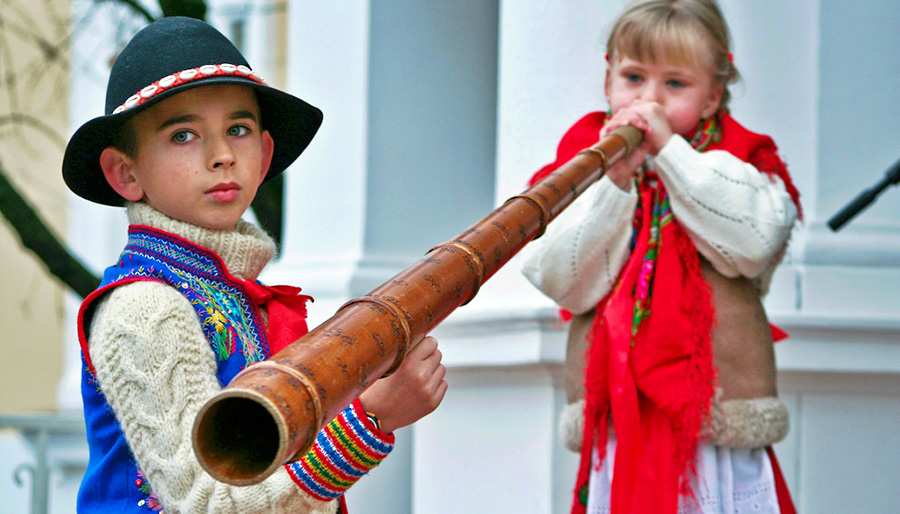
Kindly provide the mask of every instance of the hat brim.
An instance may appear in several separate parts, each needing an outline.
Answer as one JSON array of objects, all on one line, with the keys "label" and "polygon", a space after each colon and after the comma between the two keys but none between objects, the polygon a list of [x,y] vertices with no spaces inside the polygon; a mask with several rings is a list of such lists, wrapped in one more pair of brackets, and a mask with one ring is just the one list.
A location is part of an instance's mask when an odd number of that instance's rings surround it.
[{"label": "hat brim", "polygon": [[99,117],[87,122],[76,131],[68,143],[63,160],[63,177],[66,184],[75,194],[92,202],[112,206],[122,206],[126,201],[106,182],[99,160],[104,149],[113,144],[114,137],[127,120],[168,97],[192,88],[217,84],[230,84],[245,85],[255,89],[262,119],[262,127],[270,133],[275,143],[272,161],[265,182],[281,173],[294,162],[310,143],[322,123],[323,115],[319,109],[292,95],[246,78],[235,76],[215,76],[183,85],[161,93],[135,107],[119,113]]}]

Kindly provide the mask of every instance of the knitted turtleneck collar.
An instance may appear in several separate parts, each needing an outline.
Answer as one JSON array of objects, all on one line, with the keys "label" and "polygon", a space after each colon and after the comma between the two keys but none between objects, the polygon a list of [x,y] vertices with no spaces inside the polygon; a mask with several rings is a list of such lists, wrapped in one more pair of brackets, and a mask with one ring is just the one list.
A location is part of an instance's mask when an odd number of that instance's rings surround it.
[{"label": "knitted turtleneck collar", "polygon": [[212,251],[219,255],[231,274],[238,279],[256,279],[264,267],[275,256],[276,246],[274,240],[261,229],[250,223],[240,220],[233,231],[229,231],[208,229],[171,218],[143,202],[128,203],[127,210],[128,221],[132,225],[145,225],[174,234],[202,247]]}]

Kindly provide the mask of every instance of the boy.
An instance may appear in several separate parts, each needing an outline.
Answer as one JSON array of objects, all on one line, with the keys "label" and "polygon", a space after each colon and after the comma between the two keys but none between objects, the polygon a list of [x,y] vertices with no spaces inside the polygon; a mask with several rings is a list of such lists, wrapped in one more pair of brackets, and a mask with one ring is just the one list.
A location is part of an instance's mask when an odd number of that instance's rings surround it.
[{"label": "boy", "polygon": [[117,58],[108,83],[106,115],[87,122],[74,134],[67,147],[63,165],[64,180],[73,192],[93,202],[127,207],[130,239],[117,264],[107,270],[100,288],[86,298],[79,314],[79,336],[85,363],[82,384],[90,459],[78,498],[78,512],[292,512],[343,512],[343,493],[391,452],[394,429],[409,425],[437,408],[447,388],[436,340],[428,337],[412,349],[398,372],[376,382],[320,432],[310,453],[258,485],[238,488],[217,482],[202,470],[191,447],[191,426],[201,406],[244,367],[267,358],[306,333],[305,300],[297,288],[268,288],[255,280],[276,249],[273,241],[258,228],[241,220],[261,183],[286,169],[310,142],[321,122],[322,112],[302,100],[267,86],[230,42],[208,24],[188,18],[164,18],[139,32]]}]

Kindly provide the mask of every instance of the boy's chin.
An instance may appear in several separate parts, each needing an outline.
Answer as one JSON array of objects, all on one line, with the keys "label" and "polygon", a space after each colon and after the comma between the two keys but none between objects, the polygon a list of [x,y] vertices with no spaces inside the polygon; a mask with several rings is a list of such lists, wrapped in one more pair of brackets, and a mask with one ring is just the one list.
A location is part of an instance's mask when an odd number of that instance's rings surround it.
[{"label": "boy's chin", "polygon": [[230,212],[227,210],[218,210],[202,213],[198,213],[194,211],[187,213],[170,213],[162,212],[172,219],[211,230],[224,231],[230,231],[234,229],[243,215],[243,211],[238,212],[237,207]]},{"label": "boy's chin", "polygon": [[206,216],[193,223],[194,224],[212,230],[230,231],[234,229],[240,220],[242,216],[229,213],[229,214]]}]

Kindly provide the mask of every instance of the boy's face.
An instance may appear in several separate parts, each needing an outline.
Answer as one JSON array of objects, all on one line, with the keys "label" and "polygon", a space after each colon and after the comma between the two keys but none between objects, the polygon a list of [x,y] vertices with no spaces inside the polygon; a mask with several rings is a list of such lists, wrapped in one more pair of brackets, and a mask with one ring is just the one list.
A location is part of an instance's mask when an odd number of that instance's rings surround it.
[{"label": "boy's face", "polygon": [[[137,141],[137,154],[132,158],[111,147],[103,153],[113,151],[112,178],[108,169],[110,157],[101,156],[101,164],[110,183],[126,200],[141,200],[170,217],[210,229],[232,230],[249,206],[268,170],[274,146],[271,136],[261,129],[259,109],[254,92],[250,87],[237,85],[210,85],[190,89],[166,99],[135,116],[133,120]],[[121,182],[116,188],[117,177]]]},{"label": "boy's face", "polygon": [[608,101],[613,114],[623,107],[628,107],[636,100],[655,102],[661,105],[672,132],[690,140],[700,120],[712,116],[718,108],[723,92],[723,87],[715,82],[712,71],[702,66],[661,62],[652,63],[624,56],[619,59],[613,59],[607,72],[605,87]]}]

